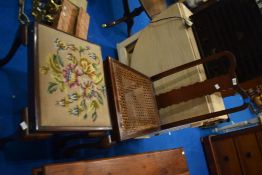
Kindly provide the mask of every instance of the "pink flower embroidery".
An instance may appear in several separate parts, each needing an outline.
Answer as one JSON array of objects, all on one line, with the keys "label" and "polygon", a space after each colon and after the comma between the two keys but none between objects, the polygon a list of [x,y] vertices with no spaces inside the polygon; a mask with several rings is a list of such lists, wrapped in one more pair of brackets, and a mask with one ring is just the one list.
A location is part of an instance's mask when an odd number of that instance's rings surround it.
[{"label": "pink flower embroidery", "polygon": [[63,70],[63,74],[66,84],[67,82],[70,88],[71,88],[75,86],[79,86],[80,85],[79,82],[79,76],[81,76],[81,75],[80,71],[76,69],[76,66],[71,65],[73,64],[68,64],[66,68]]}]

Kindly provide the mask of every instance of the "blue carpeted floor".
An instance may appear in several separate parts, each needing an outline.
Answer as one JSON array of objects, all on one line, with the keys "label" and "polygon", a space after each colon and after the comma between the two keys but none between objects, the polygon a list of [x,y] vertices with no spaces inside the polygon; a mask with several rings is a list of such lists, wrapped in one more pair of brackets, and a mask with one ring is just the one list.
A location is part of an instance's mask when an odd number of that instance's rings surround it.
[{"label": "blue carpeted floor", "polygon": [[[85,159],[90,159],[123,155],[174,148],[183,147],[185,151],[188,165],[191,175],[207,175],[208,172],[200,140],[201,137],[210,134],[210,129],[184,129],[179,131],[169,133],[143,140],[134,140],[121,143],[109,149],[87,149],[78,154],[74,160]],[[27,104],[27,60],[26,49],[21,47],[11,62],[5,67],[0,70],[0,137],[8,135],[14,132],[18,126],[20,117],[20,112]],[[45,141],[23,142],[18,141],[9,143],[0,152],[0,175],[26,175],[31,174],[31,168],[39,166],[48,163],[60,161],[69,161],[65,159],[60,160],[55,159],[53,155],[52,140]],[[103,57],[109,56],[116,57],[116,44],[127,37],[125,24],[121,24],[110,29],[101,29],[101,24],[122,16],[123,12],[122,5],[120,0],[90,0],[88,10],[91,17],[91,21],[89,33],[89,40],[102,46]],[[3,56],[9,47],[13,38],[18,25],[17,15],[18,11],[17,4],[19,0],[10,0],[8,1],[0,1],[0,55]],[[133,33],[138,31],[148,24],[148,19],[144,13],[135,19],[135,25],[133,28]],[[231,117],[233,121],[237,121],[252,117],[249,111],[246,111],[234,114]],[[224,100],[227,107],[230,107],[242,102],[238,95],[233,97],[229,97]],[[26,10],[29,15],[31,6],[31,1],[26,0]],[[131,5],[132,9],[138,6],[138,0],[132,0]]]}]

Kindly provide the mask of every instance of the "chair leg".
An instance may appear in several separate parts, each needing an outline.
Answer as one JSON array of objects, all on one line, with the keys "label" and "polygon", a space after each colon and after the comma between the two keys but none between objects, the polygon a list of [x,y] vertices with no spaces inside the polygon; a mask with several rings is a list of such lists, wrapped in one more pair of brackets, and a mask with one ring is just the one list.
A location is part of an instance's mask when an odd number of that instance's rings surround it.
[{"label": "chair leg", "polygon": [[106,135],[108,136],[104,137],[100,140],[99,147],[102,148],[109,148],[113,146],[116,142],[117,141],[112,140],[111,135]]}]

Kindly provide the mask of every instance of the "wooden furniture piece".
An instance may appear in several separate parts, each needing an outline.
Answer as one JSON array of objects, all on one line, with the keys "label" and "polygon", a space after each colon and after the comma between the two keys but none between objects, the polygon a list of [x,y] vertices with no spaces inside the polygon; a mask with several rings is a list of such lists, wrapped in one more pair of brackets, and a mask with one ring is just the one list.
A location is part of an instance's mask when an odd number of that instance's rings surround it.
[{"label": "wooden furniture piece", "polygon": [[[255,0],[224,0],[218,1],[214,0],[210,0],[199,9],[190,17],[194,23],[193,28],[194,33],[201,56],[202,57],[224,50],[229,50],[237,57],[237,68],[236,72],[239,82],[244,89],[255,88],[257,85],[262,84],[262,73],[261,69],[262,64],[261,60],[262,50],[258,47],[262,41],[262,15]],[[205,65],[205,71],[208,77],[211,77],[220,73],[223,73],[223,68],[227,64],[221,60],[215,64],[211,64]],[[231,92],[223,93],[224,96],[232,95],[232,90]],[[245,13],[241,12],[245,11]]]},{"label": "wooden furniture piece", "polygon": [[[185,27],[183,19],[169,19],[150,24],[143,30],[117,45],[119,58],[119,61],[144,74],[149,77],[174,67],[196,60],[200,59],[199,53],[191,27]],[[219,93],[209,96],[203,97],[179,104],[173,105],[168,108],[160,110],[160,119],[162,124],[172,123],[172,122],[188,118],[192,118],[194,116],[224,109],[223,99]],[[155,89],[157,94],[169,91],[175,88],[177,88],[198,82],[206,79],[204,68],[200,65],[190,69],[168,77],[154,83]],[[154,21],[172,16],[175,16],[187,19],[192,13],[181,3],[177,3],[172,5],[160,14],[154,17]],[[196,123],[192,123],[192,126],[201,126],[214,121],[223,121],[228,119],[228,115],[226,115],[215,118],[211,118],[204,121],[200,121]]]},{"label": "wooden furniture piece", "polygon": [[88,13],[86,13],[86,11],[82,8],[80,8],[79,11],[77,20],[76,25],[76,27],[75,36],[86,40],[88,35],[89,25],[90,21],[90,17]]},{"label": "wooden furniture piece", "polygon": [[124,15],[123,17],[112,22],[106,24],[102,24],[102,27],[106,28],[111,27],[123,22],[126,22],[127,26],[128,36],[132,35],[131,34],[131,30],[134,23],[134,22],[133,18],[139,15],[140,15],[144,10],[150,19],[151,19],[156,15],[160,13],[167,8],[166,0],[140,0],[141,7],[135,8],[131,13],[130,11],[128,3],[128,0],[122,0],[124,8]]},{"label": "wooden furniture piece", "polygon": [[261,175],[262,173],[262,129],[261,125],[259,126],[250,128],[232,132],[230,133],[214,136],[208,136],[203,138],[202,141],[209,169],[210,175],[232,175],[230,174],[239,175]]},{"label": "wooden furniture piece", "polygon": [[73,35],[74,33],[75,35],[76,24],[78,16],[78,10],[79,10],[77,6],[73,4],[68,0],[63,0],[60,9],[60,13],[59,13],[54,21],[53,26],[59,30],[61,30],[65,32]]},{"label": "wooden furniture piece", "polygon": [[91,175],[107,175],[109,174],[120,175],[124,174],[129,175],[143,175],[147,174],[154,175],[160,175],[164,174],[169,175],[189,175],[189,174],[183,149],[179,148],[180,149],[175,149],[162,151],[145,153],[141,154],[132,155],[94,160],[83,161],[68,163],[52,164],[44,166],[35,170],[34,172],[37,172],[43,175],[78,175],[82,174]]},{"label": "wooden furniture piece", "polygon": [[59,11],[58,15],[54,21],[52,26],[67,33],[74,35],[85,40],[87,39],[88,29],[89,27],[90,17],[89,15],[84,8],[80,7],[80,8],[69,0],[63,0],[62,3],[60,10],[60,13]]},{"label": "wooden furniture piece", "polygon": [[[128,139],[144,135],[149,134],[160,129],[168,129],[177,126],[207,119],[234,112],[245,108],[249,105],[245,102],[242,105],[235,108],[217,111],[215,112],[198,115],[191,118],[181,118],[169,123],[160,123],[159,109],[163,109],[175,104],[179,104],[184,102],[217,92],[231,88],[233,88],[241,94],[245,99],[246,96],[237,83],[234,83],[235,79],[234,71],[235,67],[234,56],[229,52],[225,51],[202,60],[198,60],[170,69],[153,76],[150,78],[142,74],[119,62],[109,58],[105,64],[104,63],[105,69],[106,81],[112,122],[114,134],[114,137],[119,141]],[[221,58],[227,58],[230,66],[227,74],[211,79],[206,80],[202,82],[198,82],[187,86],[172,89],[172,90],[158,94],[154,92],[153,82],[158,81],[171,75],[179,73],[201,64],[218,60]]]},{"label": "wooden furniture piece", "polygon": [[87,1],[85,0],[74,1],[70,0],[49,0],[45,1],[39,0],[33,0],[33,3],[32,14],[37,22],[48,25],[48,26],[52,26],[67,33],[71,34],[83,39],[87,39],[87,35],[89,26],[90,18],[89,14],[86,11],[87,5]]}]

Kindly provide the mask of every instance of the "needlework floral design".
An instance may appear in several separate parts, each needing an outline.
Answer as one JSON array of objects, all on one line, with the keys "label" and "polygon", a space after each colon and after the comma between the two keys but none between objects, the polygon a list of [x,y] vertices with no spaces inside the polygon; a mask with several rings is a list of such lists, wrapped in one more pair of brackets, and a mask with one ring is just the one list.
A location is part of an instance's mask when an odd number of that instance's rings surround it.
[{"label": "needlework floral design", "polygon": [[47,58],[47,63],[43,66],[40,67],[40,72],[46,76],[50,76],[51,80],[48,84],[47,92],[50,95],[61,92],[66,95],[61,99],[57,99],[54,103],[59,106],[65,108],[72,117],[77,117],[82,116],[85,120],[91,115],[92,121],[96,121],[97,117],[98,117],[97,110],[100,106],[104,104],[104,101],[106,90],[105,90],[103,74],[101,71],[102,64],[99,57],[95,53],[91,51],[88,45],[78,47],[71,43],[66,43],[62,42],[58,37],[54,42],[54,44],[56,51],[50,54]]}]

